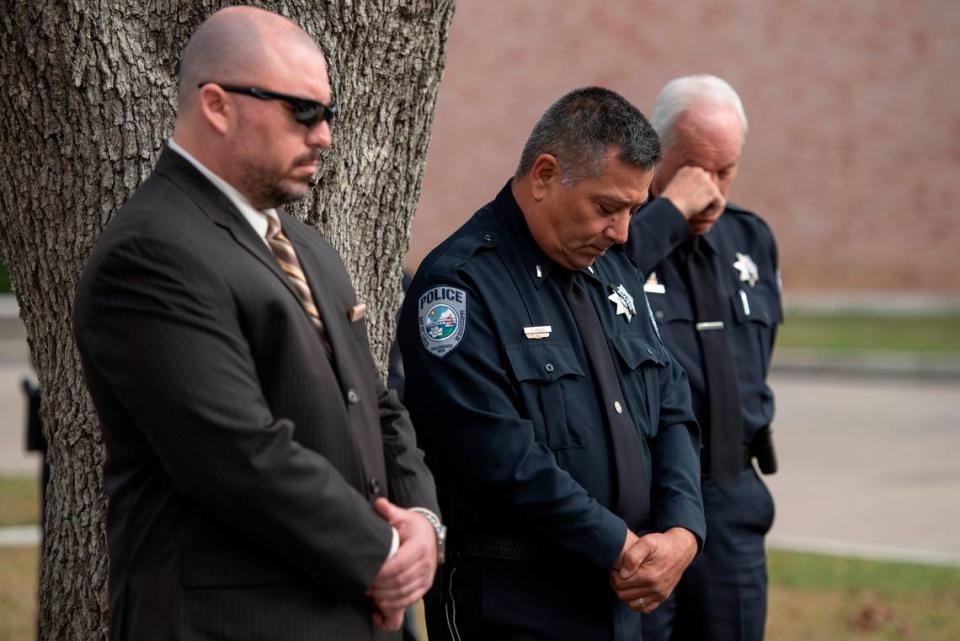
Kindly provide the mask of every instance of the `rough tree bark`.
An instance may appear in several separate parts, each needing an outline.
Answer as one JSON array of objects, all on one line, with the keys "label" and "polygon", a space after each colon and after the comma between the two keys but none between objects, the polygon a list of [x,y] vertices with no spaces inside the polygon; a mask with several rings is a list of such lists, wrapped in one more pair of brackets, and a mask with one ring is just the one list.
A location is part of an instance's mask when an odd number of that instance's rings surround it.
[{"label": "rough tree bark", "polygon": [[[86,641],[107,638],[106,561],[101,466],[103,456],[97,420],[84,386],[70,326],[72,300],[82,263],[105,225],[130,192],[146,177],[172,128],[177,64],[184,42],[204,18],[225,3],[206,0],[167,0],[135,4],[120,0],[5,0],[0,16],[0,191],[0,254],[9,266],[43,395],[42,414],[52,467],[41,575],[40,617],[43,639]],[[335,98],[342,109],[317,190],[297,211],[340,249],[361,297],[368,302],[371,343],[383,370],[400,293],[399,279],[409,237],[409,225],[418,197],[454,0],[288,0],[256,3],[291,17],[316,37],[327,53]]]}]

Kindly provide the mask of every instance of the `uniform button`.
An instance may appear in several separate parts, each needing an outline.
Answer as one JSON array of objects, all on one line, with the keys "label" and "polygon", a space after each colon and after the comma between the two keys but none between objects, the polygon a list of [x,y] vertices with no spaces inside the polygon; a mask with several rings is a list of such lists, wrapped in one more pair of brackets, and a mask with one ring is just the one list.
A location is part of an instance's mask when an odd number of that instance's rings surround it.
[{"label": "uniform button", "polygon": [[658,310],[655,312],[655,316],[659,319],[663,319],[664,317],[664,313],[662,310]]},{"label": "uniform button", "polygon": [[380,485],[378,480],[375,476],[369,480],[368,484],[368,488],[371,494],[376,495],[380,495]]},{"label": "uniform button", "polygon": [[491,242],[492,240],[492,235],[490,234],[485,234],[484,236],[484,240],[487,242]]},{"label": "uniform button", "polygon": [[355,404],[359,402],[359,396],[356,391],[352,388],[350,388],[347,393],[347,399],[350,404]]},{"label": "uniform button", "polygon": [[546,372],[551,373],[553,372],[555,368],[553,364],[551,363],[546,363],[544,367]]},{"label": "uniform button", "polygon": [[613,403],[614,408],[617,413],[618,414],[622,414],[623,410],[621,403],[618,401],[614,401],[614,405]]}]

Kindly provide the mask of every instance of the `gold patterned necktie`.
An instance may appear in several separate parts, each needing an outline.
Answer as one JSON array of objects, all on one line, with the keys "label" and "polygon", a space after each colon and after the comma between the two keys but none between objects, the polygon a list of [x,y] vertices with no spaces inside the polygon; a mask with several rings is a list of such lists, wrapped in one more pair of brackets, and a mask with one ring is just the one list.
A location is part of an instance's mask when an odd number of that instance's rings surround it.
[{"label": "gold patterned necktie", "polygon": [[329,354],[331,350],[324,326],[299,260],[292,244],[283,232],[278,220],[268,214],[266,239],[280,266],[288,277],[309,317],[317,328],[325,348]]}]

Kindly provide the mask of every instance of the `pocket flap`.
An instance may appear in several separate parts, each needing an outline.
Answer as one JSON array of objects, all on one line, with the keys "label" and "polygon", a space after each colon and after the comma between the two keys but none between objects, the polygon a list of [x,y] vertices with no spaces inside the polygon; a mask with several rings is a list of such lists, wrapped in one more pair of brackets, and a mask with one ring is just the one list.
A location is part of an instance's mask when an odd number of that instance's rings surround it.
[{"label": "pocket flap", "polygon": [[735,317],[740,323],[751,321],[765,325],[778,324],[782,323],[782,313],[778,304],[761,290],[749,290],[745,288],[739,290],[730,297]]},{"label": "pocket flap", "polygon": [[662,353],[662,347],[658,345],[651,345],[646,338],[640,335],[620,335],[609,338],[619,356],[628,369],[637,369],[646,361],[662,367],[666,365],[666,360]]},{"label": "pocket flap", "polygon": [[659,324],[669,323],[675,321],[683,321],[692,323],[694,318],[693,309],[689,299],[679,296],[666,296],[648,297],[652,312],[655,319]]},{"label": "pocket flap", "polygon": [[568,375],[584,376],[584,372],[572,347],[567,344],[531,343],[506,348],[506,352],[515,377],[517,381],[538,381],[551,382]]}]

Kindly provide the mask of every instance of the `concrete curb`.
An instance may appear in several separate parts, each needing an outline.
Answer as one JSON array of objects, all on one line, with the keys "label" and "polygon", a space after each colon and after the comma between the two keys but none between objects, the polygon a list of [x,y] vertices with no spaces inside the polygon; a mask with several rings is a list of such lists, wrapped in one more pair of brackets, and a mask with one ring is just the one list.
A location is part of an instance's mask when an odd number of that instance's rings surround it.
[{"label": "concrete curb", "polygon": [[835,375],[865,378],[903,378],[952,381],[960,380],[960,358],[953,356],[946,357],[933,355],[925,356],[893,352],[889,353],[876,352],[868,353],[840,353],[821,350],[812,350],[779,348],[775,351],[771,368],[774,373],[797,375]]},{"label": "concrete curb", "polygon": [[960,551],[953,552],[949,551],[906,548],[876,544],[851,542],[829,539],[783,535],[768,535],[767,544],[770,549],[858,558],[866,560],[907,562],[941,566],[953,566],[960,567]]},{"label": "concrete curb", "polygon": [[0,319],[19,319],[19,307],[15,295],[5,293],[0,295]]},{"label": "concrete curb", "polygon": [[26,526],[0,527],[0,547],[12,547],[35,546],[40,544],[42,537],[41,527],[38,525],[29,525]]},{"label": "concrete curb", "polygon": [[905,316],[939,314],[960,314],[960,290],[918,291],[892,291],[876,290],[854,291],[808,291],[794,292],[787,290],[784,296],[784,305],[787,317],[793,312],[808,314],[857,314],[895,316]]}]

